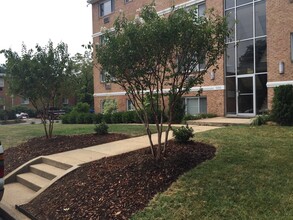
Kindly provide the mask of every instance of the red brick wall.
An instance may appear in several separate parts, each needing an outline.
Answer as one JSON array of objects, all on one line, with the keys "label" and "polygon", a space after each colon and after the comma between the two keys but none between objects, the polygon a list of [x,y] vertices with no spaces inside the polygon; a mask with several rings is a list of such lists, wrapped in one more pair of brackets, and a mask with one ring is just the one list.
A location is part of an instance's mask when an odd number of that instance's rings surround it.
[{"label": "red brick wall", "polygon": [[[120,13],[119,11],[122,10],[130,19],[134,18],[137,13],[137,9],[141,8],[144,4],[148,4],[152,2],[152,0],[135,0],[125,5],[123,0],[115,1],[115,12],[107,16],[110,18],[110,22],[108,24],[104,24],[103,18],[99,17],[98,12],[98,3],[93,4],[92,8],[93,14],[93,33],[101,32],[101,27],[111,28],[115,19]],[[207,104],[208,112],[217,114],[223,116],[224,114],[224,90],[220,90],[216,91],[205,91],[202,95],[207,96]],[[111,83],[111,89],[106,91],[104,83],[101,83],[99,74],[101,69],[99,67],[94,70],[94,94],[101,93],[122,92],[121,88],[117,85]],[[210,73],[213,68],[206,74],[205,78],[205,82],[203,86],[215,86],[224,85],[224,76],[223,59],[221,59],[218,64],[220,69],[216,70],[214,81],[210,79]],[[126,106],[126,101],[128,99],[124,96],[117,96],[115,97],[95,97],[95,111],[100,113],[100,101],[109,98],[115,98],[118,103],[118,111],[125,111],[127,107]],[[156,6],[157,12],[170,7],[173,5],[176,5],[187,2],[186,0],[156,0]],[[206,0],[206,4],[208,8],[212,7],[215,8],[215,12],[223,16],[223,1],[217,0]],[[99,43],[99,37],[94,37],[94,43]],[[187,96],[196,95],[192,93]]]},{"label": "red brick wall", "polygon": [[[268,46],[267,50],[268,54],[268,82],[289,81],[293,81],[293,64],[290,57],[290,35],[293,31],[293,3],[289,3],[289,0],[267,0],[267,42]],[[279,74],[278,63],[283,61],[285,64],[285,74]],[[272,99],[273,95],[273,87],[268,89],[269,106],[271,106]]]}]

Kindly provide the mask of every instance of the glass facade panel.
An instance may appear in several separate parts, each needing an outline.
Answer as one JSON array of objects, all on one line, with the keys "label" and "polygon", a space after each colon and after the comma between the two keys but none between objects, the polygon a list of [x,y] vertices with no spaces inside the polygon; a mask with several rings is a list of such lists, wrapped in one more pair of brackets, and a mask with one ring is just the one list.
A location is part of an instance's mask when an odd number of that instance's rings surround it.
[{"label": "glass facade panel", "polygon": [[266,35],[266,1],[260,1],[262,2],[257,2],[255,5],[255,32],[256,36],[262,36]]},{"label": "glass facade panel", "polygon": [[228,19],[229,29],[232,29],[231,33],[228,39],[227,38],[227,42],[230,42],[235,40],[235,24],[236,22],[235,17],[235,13],[234,9],[230,10],[227,10],[225,13],[226,16],[228,16]]},{"label": "glass facade panel", "polygon": [[254,112],[253,105],[254,107],[253,100],[253,77],[247,77],[243,78],[238,78],[238,113],[243,113],[245,114]]},{"label": "glass facade panel", "polygon": [[236,86],[235,77],[227,77],[226,80],[226,110],[227,114],[236,114]]},{"label": "glass facade panel", "polygon": [[225,61],[226,63],[226,74],[227,76],[234,75],[235,75],[235,45],[233,42],[232,44],[228,44],[228,46],[226,50],[226,57]]},{"label": "glass facade panel", "polygon": [[247,41],[239,42],[237,49],[237,67],[238,73],[239,75],[244,74],[253,74],[254,72],[254,57],[253,40],[249,40]]},{"label": "glass facade panel", "polygon": [[235,6],[235,0],[225,0],[225,8],[227,9]]},{"label": "glass facade panel", "polygon": [[260,73],[267,72],[267,47],[266,38],[259,38],[255,40],[255,66],[256,70],[255,71],[256,73]]},{"label": "glass facade panel", "polygon": [[266,88],[267,80],[267,74],[261,74],[255,76],[256,94],[256,108],[257,114],[261,114],[267,111],[268,107],[267,92],[267,86]]},{"label": "glass facade panel", "polygon": [[237,39],[239,40],[243,39],[252,38],[253,36],[253,6],[254,5],[250,4],[249,5],[237,8],[236,10],[237,18]]},{"label": "glass facade panel", "polygon": [[254,0],[236,0],[237,2],[237,6],[240,5],[252,2]]}]

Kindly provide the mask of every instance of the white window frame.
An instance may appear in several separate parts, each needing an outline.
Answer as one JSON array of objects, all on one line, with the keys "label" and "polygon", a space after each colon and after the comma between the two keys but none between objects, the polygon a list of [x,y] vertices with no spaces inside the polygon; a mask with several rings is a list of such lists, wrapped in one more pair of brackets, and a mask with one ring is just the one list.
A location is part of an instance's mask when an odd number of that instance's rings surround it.
[{"label": "white window frame", "polygon": [[[186,97],[184,98],[185,110],[185,114],[188,114],[188,109],[187,100],[194,99],[198,102],[198,109],[197,113],[198,112],[197,114],[204,114],[208,113],[206,111],[205,113],[200,111],[201,109],[201,99],[205,99],[207,104],[207,97],[205,96],[199,96],[197,97]],[[207,111],[207,107],[206,105],[206,109]]]},{"label": "white window frame", "polygon": [[124,4],[127,4],[133,1],[134,0],[124,0]]},{"label": "white window frame", "polygon": [[126,101],[127,111],[134,111],[135,109],[131,101],[132,100],[127,99]]},{"label": "white window frame", "polygon": [[[99,11],[99,15],[100,17],[104,17],[114,12],[114,0],[104,0],[106,1],[101,1],[103,2],[99,3],[98,7]],[[110,12],[106,12],[105,14],[105,10],[104,5],[107,3],[110,2],[111,4],[111,8]],[[102,9],[103,6],[103,11]]]},{"label": "white window frame", "polygon": [[69,99],[67,98],[63,98],[62,103],[63,101],[63,105],[68,105],[69,103]]}]

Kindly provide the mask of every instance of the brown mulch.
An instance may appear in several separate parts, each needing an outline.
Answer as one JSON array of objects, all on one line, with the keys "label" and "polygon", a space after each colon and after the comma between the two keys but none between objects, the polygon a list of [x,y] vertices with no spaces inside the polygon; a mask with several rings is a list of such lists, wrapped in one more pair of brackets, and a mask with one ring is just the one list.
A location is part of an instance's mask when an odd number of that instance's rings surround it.
[{"label": "brown mulch", "polygon": [[44,137],[38,138],[34,138],[16,147],[8,148],[5,152],[5,174],[9,173],[21,165],[30,160],[39,156],[43,156],[62,152],[96,145],[118,140],[129,138],[130,136],[123,134],[112,133],[110,134],[100,136],[95,134],[76,135],[66,136],[55,136],[51,139],[47,139]]},{"label": "brown mulch", "polygon": [[134,213],[144,208],[153,197],[159,192],[163,192],[182,174],[206,160],[213,158],[216,150],[213,146],[196,142],[190,142],[186,144],[179,144],[170,140],[166,156],[161,162],[155,163],[150,154],[149,149],[144,149],[112,157],[106,158],[86,164],[57,181],[49,188],[31,202],[20,207],[26,211],[37,219],[127,219]]}]

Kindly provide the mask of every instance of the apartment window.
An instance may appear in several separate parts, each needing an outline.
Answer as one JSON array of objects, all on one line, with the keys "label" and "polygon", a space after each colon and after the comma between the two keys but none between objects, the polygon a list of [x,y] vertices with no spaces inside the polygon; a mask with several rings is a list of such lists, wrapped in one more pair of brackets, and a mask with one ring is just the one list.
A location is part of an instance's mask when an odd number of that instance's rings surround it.
[{"label": "apartment window", "polygon": [[29,103],[29,99],[27,98],[23,98],[21,102],[21,104],[26,105],[30,104]]},{"label": "apartment window", "polygon": [[102,17],[107,15],[113,12],[114,10],[114,0],[107,0],[99,4],[99,15]]},{"label": "apartment window", "polygon": [[63,98],[62,101],[63,105],[68,105],[69,103],[69,99],[67,98]]},{"label": "apartment window", "polygon": [[[196,5],[197,9],[197,14],[199,17],[204,16],[206,8],[206,6],[203,2],[203,4],[200,4]],[[184,9],[188,11],[190,11],[188,10],[194,9],[195,6],[193,5],[191,6],[189,6]]]},{"label": "apartment window", "polygon": [[207,113],[207,101],[206,97],[187,97],[189,98],[185,98],[186,114],[192,115],[203,114]]},{"label": "apartment window", "polygon": [[109,79],[109,73],[103,70],[100,72],[100,82],[104,83],[108,81]]},{"label": "apartment window", "polygon": [[291,33],[291,60],[293,63],[293,33]]},{"label": "apartment window", "polygon": [[127,100],[127,111],[134,111],[135,109],[131,101],[132,100]]},{"label": "apartment window", "polygon": [[125,5],[126,4],[133,1],[134,0],[124,0]]}]

